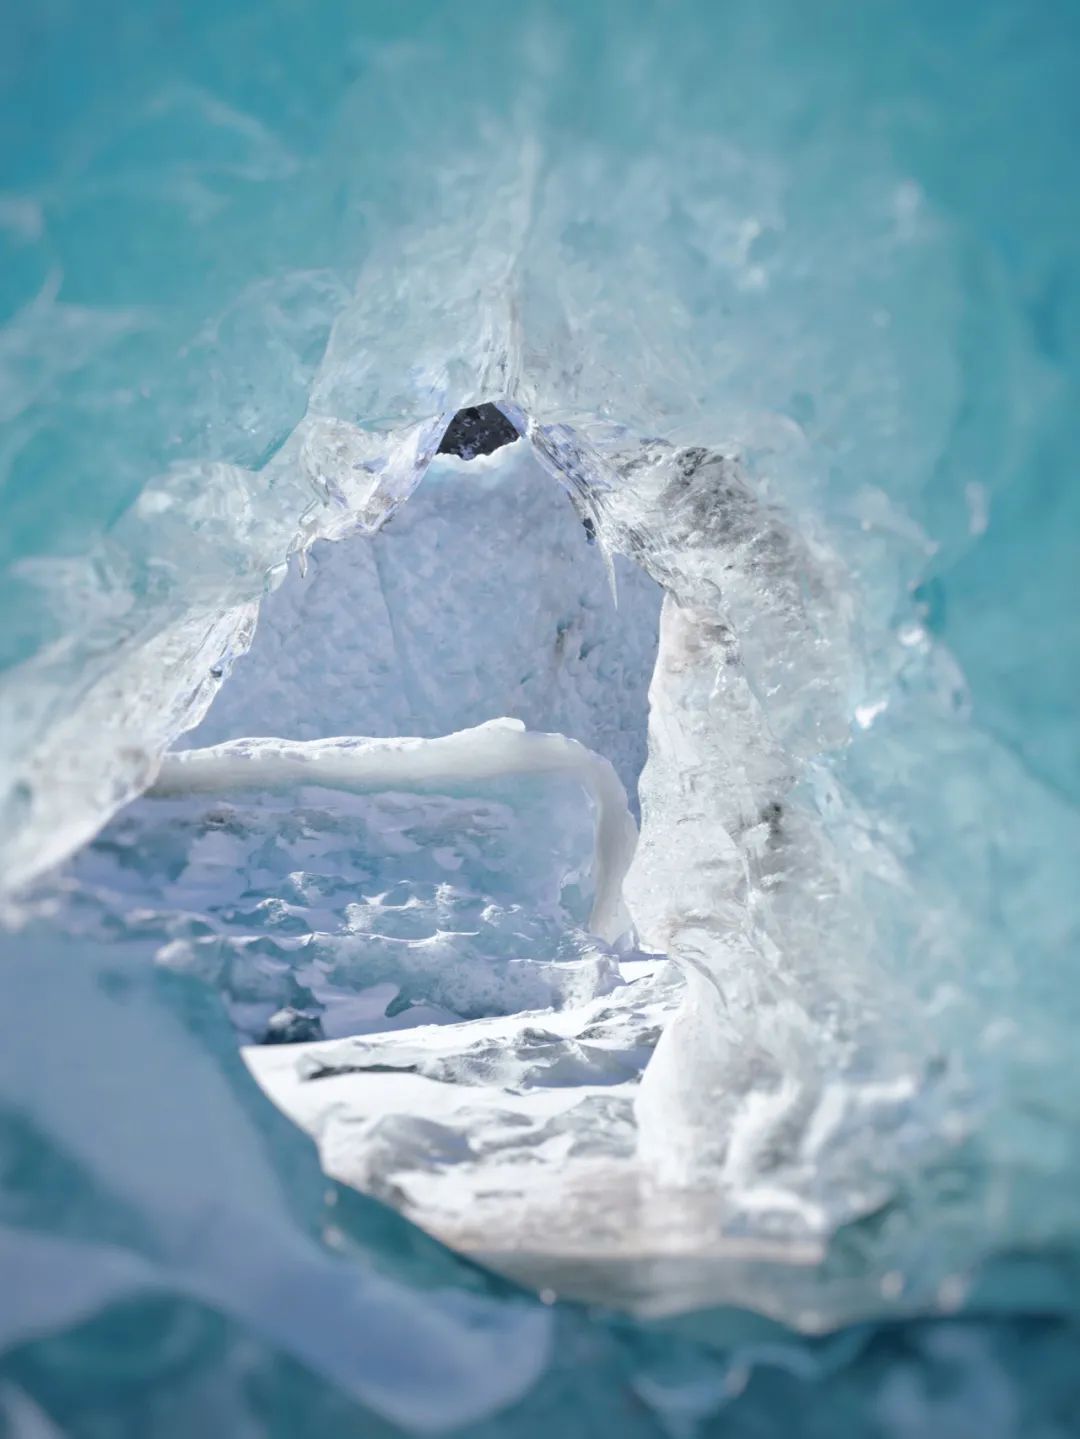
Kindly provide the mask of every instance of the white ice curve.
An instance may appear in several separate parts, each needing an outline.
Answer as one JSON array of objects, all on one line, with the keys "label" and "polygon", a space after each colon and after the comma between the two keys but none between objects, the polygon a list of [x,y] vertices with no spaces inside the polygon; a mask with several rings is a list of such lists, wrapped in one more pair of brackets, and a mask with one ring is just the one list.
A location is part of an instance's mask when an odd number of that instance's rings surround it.
[{"label": "white ice curve", "polygon": [[628,808],[626,791],[609,761],[565,735],[528,731],[519,719],[499,718],[469,729],[436,738],[378,738],[340,737],[309,741],[292,741],[275,738],[243,738],[207,748],[166,754],[151,793],[158,796],[278,788],[306,784],[361,793],[389,790],[424,791],[525,773],[570,775],[581,783],[594,804],[594,896],[589,929],[610,944],[626,933],[630,925],[622,900],[622,884],[636,848],[637,828]]}]

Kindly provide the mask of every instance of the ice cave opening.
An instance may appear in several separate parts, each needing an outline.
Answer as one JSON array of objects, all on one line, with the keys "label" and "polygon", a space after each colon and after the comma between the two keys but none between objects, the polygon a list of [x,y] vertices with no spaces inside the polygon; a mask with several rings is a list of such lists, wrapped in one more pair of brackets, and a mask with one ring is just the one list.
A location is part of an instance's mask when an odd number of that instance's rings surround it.
[{"label": "ice cave opening", "polygon": [[228,670],[205,717],[166,754],[154,787],[115,816],[63,873],[65,924],[144,943],[157,971],[203,982],[220,996],[250,1072],[268,1097],[316,1141],[325,1173],[394,1207],[443,1242],[534,1288],[659,1314],[740,1303],[815,1330],[880,1305],[879,1262],[864,1264],[858,1225],[903,1204],[899,1174],[923,1157],[943,1070],[931,1044],[898,1022],[905,999],[874,966],[864,893],[881,864],[861,839],[831,828],[819,759],[847,735],[850,679],[844,595],[827,547],[797,526],[727,453],[617,435],[606,455],[568,426],[540,427],[507,403],[449,416],[425,474],[372,525],[303,545],[262,605],[251,646]]},{"label": "ice cave opening", "polygon": [[[663,1024],[678,1002],[683,981],[665,956],[637,950],[619,890],[636,841],[637,783],[645,761],[649,684],[655,660],[662,589],[635,562],[616,555],[613,580],[590,527],[495,407],[480,405],[456,417],[417,492],[378,532],[318,543],[263,603],[255,636],[200,725],[167,754],[155,789],[125,808],[72,863],[68,884],[100,917],[134,910],[162,968],[196,975],[219,991],[255,1079],[281,1108],[316,1138],[326,1172],[390,1203],[451,1244],[530,1278],[533,1252],[563,1261],[595,1242],[597,1197],[608,1187],[635,1191],[635,1091]],[[603,826],[615,888],[599,921]],[[352,767],[344,779],[325,778],[333,763]],[[372,776],[355,780],[362,747]],[[549,1233],[553,1211],[562,1214],[554,1247]],[[610,1243],[627,1219],[607,1219]],[[503,751],[484,774],[493,743]]]}]

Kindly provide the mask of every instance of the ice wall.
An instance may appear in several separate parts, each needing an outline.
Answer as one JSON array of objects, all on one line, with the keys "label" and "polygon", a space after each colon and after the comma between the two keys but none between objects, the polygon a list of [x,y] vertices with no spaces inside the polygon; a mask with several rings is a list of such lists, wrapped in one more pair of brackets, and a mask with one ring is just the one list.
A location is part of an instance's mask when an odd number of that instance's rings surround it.
[{"label": "ice wall", "polygon": [[[727,1003],[725,1026],[690,1037],[716,1081],[717,1107],[674,1069],[686,1097],[673,1140],[757,1094],[770,1143],[741,1148],[756,1177],[778,1153],[783,1190],[817,1139],[845,1133],[844,1105],[786,1115],[792,1085],[824,1105],[832,1074],[854,1095],[895,1064],[929,1080],[918,1145],[893,1203],[842,1232],[833,1251],[841,1284],[852,1274],[949,1309],[1006,1255],[1036,1256],[994,1290],[996,1304],[1060,1317],[1075,1301],[1044,1256],[1073,1254],[1080,1161],[1071,1056],[1075,1026],[1077,606],[1073,603],[1077,386],[1076,23],[1060,5],[883,3],[853,19],[848,6],[609,3],[368,9],[196,3],[182,7],[7,7],[0,19],[0,338],[2,883],[19,885],[68,854],[153,777],[162,748],[199,719],[251,636],[255,605],[317,537],[396,525],[451,413],[480,399],[503,402],[611,549],[623,544],[670,589],[663,660],[672,729],[657,738],[643,792],[647,844],[664,874],[666,813],[692,741],[706,796],[721,805],[714,872],[695,857],[668,892],[642,869],[639,902],[690,964],[694,936],[675,902],[709,900],[699,1015]],[[823,1359],[837,1405],[870,1387],[878,1426],[902,1435],[968,1412],[1031,1432],[1041,1409],[1018,1382],[1012,1329],[912,1331],[913,1358]],[[122,1037],[124,983],[99,953],[67,942],[62,965],[83,959],[101,979],[87,1013],[69,1010],[21,1066],[57,1078],[47,1128],[79,1098],[64,1059],[72,1039],[137,1100],[145,1067]],[[730,1406],[756,1426],[777,1418],[753,1385],[735,1397],[706,1363],[638,1353],[603,1370],[609,1398],[628,1364],[664,1420]],[[689,503],[677,534],[642,522],[696,450],[706,451],[726,505],[754,500],[728,572]],[[8,935],[20,987],[5,1013],[16,1037],[45,1021],[61,983]],[[45,1206],[57,1169],[15,1168],[20,1224],[61,1235],[67,1214]],[[129,1193],[109,1127],[83,1131],[86,1185],[69,1186],[92,1209],[101,1175]],[[137,1242],[93,1207],[92,1248]],[[185,1059],[213,1046],[205,1017],[177,1031]],[[754,734],[754,762],[724,745],[740,723]],[[368,1262],[381,1251],[367,1210],[357,1240]],[[448,1334],[449,1369],[481,1374]],[[1047,1377],[1046,1414],[1076,1407]],[[164,1224],[159,1193],[141,1209],[151,1234]],[[233,1066],[225,1088],[251,1101],[247,1077]],[[610,1331],[587,1329],[610,1360]],[[214,1162],[198,1141],[191,1169]],[[960,1396],[942,1411],[939,1381]]]}]

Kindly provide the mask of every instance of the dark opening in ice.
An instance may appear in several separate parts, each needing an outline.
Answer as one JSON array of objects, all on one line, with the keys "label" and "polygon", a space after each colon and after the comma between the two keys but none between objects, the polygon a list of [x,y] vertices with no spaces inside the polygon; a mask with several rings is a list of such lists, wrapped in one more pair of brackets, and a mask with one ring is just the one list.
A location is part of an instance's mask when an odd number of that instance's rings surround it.
[{"label": "dark opening in ice", "polygon": [[438,453],[453,454],[465,460],[489,454],[519,438],[517,430],[494,404],[486,403],[478,406],[463,408],[456,413],[444,434]]}]

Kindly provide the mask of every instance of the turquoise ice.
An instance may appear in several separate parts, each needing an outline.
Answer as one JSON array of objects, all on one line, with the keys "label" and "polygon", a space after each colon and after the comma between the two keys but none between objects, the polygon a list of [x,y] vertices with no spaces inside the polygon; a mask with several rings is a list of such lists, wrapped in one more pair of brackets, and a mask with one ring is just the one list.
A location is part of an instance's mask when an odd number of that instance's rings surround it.
[{"label": "turquoise ice", "polygon": [[[1074,1422],[1080,1150],[1075,1075],[1080,624],[1076,594],[1078,357],[1077,16],[1060,3],[560,3],[70,4],[38,0],[0,15],[0,963],[0,1426],[13,1434],[467,1432],[1067,1434]],[[563,1303],[584,1262],[520,1290],[446,1251],[380,1201],[446,1213],[455,1193],[408,1176],[417,1155],[458,1178],[454,1145],[495,1133],[423,1115],[367,1138],[340,1162],[367,1195],[322,1174],[314,1148],[263,1094],[236,1050],[298,1016],[371,1063],[413,1065],[414,1095],[447,1081],[539,1095],[545,1153],[645,1166],[666,1191],[637,1231],[601,1182],[584,1257],[601,1255],[605,1212],[640,1244],[679,1235],[678,1263],[643,1280],[622,1245],[599,1311]],[[165,751],[254,736],[443,736],[506,714],[610,759],[643,819],[627,890],[638,950],[589,935],[591,815],[575,788],[514,779],[419,814],[391,798],[342,809],[320,794],[199,808],[142,798]],[[484,461],[430,461],[454,412],[499,403],[524,439]],[[744,1255],[696,1263],[717,1223]],[[410,1048],[410,1012],[440,1026],[423,1055]],[[286,1047],[256,1045],[255,1065],[280,1071]]]}]

